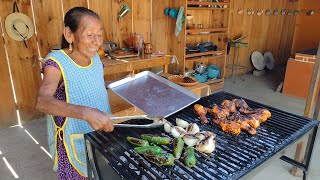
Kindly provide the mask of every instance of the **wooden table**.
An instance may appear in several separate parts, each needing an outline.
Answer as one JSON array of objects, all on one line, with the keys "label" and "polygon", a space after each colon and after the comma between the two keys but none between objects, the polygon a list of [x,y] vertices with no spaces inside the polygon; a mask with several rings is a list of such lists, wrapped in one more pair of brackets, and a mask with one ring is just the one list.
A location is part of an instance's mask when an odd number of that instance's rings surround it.
[{"label": "wooden table", "polygon": [[171,61],[171,56],[157,57],[151,57],[150,55],[146,55],[142,57],[133,58],[119,59],[111,59],[105,58],[101,59],[102,62],[105,66],[104,71],[104,75],[112,75],[117,73],[130,72],[134,72],[137,70],[154,67],[157,66],[163,66],[163,70],[164,72],[168,72],[168,65],[173,63]]}]

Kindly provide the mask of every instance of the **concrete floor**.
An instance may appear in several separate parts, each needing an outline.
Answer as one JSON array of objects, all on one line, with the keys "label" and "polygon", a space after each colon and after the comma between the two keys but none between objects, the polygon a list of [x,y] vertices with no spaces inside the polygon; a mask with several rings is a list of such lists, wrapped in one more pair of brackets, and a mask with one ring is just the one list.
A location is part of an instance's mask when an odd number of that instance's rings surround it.
[{"label": "concrete floor", "polygon": [[[46,131],[46,120],[44,119],[37,119],[23,125],[23,128],[19,127],[0,129],[0,157],[7,160],[19,177],[19,179],[34,180],[46,180],[57,179],[57,174],[52,171],[52,164],[50,158],[43,149],[48,150]],[[304,100],[286,96],[280,93],[276,93],[275,90],[284,77],[284,72],[282,69],[269,73],[261,77],[255,77],[251,75],[245,75],[245,81],[243,81],[239,78],[235,79],[235,83],[230,79],[226,80],[224,90],[231,93],[268,105],[296,114],[302,115],[304,110],[305,102]],[[300,177],[294,177],[288,172],[291,167],[289,164],[277,159],[251,179],[267,180],[271,179],[276,180],[290,180],[303,179]],[[317,140],[311,164],[311,170],[309,176],[309,180],[315,180],[320,179],[320,147],[319,142]],[[5,164],[4,160],[0,160],[0,180],[14,179],[14,177]],[[293,157],[295,147],[287,149],[286,153],[289,157]],[[28,133],[32,135],[36,141],[31,138]]]}]

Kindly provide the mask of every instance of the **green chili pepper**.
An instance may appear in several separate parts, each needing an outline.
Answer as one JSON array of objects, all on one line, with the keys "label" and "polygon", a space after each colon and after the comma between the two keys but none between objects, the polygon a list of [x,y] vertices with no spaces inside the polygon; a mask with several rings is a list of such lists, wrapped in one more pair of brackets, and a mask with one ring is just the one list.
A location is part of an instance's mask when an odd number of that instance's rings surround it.
[{"label": "green chili pepper", "polygon": [[145,153],[153,155],[156,154],[160,154],[164,153],[163,149],[161,147],[157,146],[146,146],[142,147],[138,147],[134,148],[135,151],[140,154],[145,154]]},{"label": "green chili pepper", "polygon": [[157,154],[153,155],[149,154],[144,154],[144,156],[147,160],[160,166],[172,166],[174,163],[174,156],[172,154],[168,153],[164,153],[162,154]]},{"label": "green chili pepper", "polygon": [[132,137],[127,137],[127,139],[129,142],[130,143],[136,146],[149,146],[149,145],[148,141]]},{"label": "green chili pepper", "polygon": [[149,134],[144,134],[140,136],[142,139],[146,140],[151,143],[163,145],[167,145],[171,142],[171,138],[167,137],[162,137],[157,135]]},{"label": "green chili pepper", "polygon": [[192,147],[187,147],[184,152],[184,164],[189,167],[194,167],[196,163],[196,158],[194,152],[194,148]]},{"label": "green chili pepper", "polygon": [[184,144],[184,142],[182,138],[180,136],[179,138],[175,138],[173,141],[173,154],[176,159],[179,159],[181,156]]}]

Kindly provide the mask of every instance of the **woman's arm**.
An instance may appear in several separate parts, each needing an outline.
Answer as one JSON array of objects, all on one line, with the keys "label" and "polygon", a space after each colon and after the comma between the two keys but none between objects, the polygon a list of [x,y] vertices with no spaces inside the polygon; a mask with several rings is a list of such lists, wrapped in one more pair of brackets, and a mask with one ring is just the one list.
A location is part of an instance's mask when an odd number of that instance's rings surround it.
[{"label": "woman's arm", "polygon": [[54,67],[46,66],[44,69],[44,77],[39,89],[35,108],[39,111],[55,116],[69,117],[73,118],[82,119],[86,121],[90,124],[93,129],[98,130],[103,130],[108,132],[113,130],[113,125],[110,121],[109,116],[100,110],[88,107],[70,104],[56,99],[53,96],[57,88],[59,82],[61,78],[61,71]]}]

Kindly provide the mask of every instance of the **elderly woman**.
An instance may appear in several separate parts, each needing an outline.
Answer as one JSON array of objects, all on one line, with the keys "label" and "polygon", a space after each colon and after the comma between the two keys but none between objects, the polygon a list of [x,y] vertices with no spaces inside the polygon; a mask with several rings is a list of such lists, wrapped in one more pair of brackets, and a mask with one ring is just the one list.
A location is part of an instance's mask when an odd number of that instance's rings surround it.
[{"label": "elderly woman", "polygon": [[59,170],[59,179],[86,179],[87,175],[87,171],[86,154],[83,134],[96,130],[102,130],[108,132],[113,131],[113,125],[110,121],[110,110],[107,93],[105,87],[103,76],[103,66],[97,53],[97,51],[103,42],[103,27],[98,15],[89,9],[82,7],[75,7],[68,11],[65,16],[64,21],[65,26],[62,41],[62,49],[48,54],[43,69],[44,77],[38,93],[36,109],[48,114],[48,138],[50,150],[54,164],[54,171]]}]

